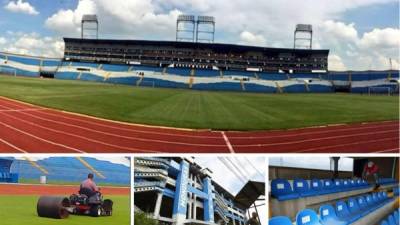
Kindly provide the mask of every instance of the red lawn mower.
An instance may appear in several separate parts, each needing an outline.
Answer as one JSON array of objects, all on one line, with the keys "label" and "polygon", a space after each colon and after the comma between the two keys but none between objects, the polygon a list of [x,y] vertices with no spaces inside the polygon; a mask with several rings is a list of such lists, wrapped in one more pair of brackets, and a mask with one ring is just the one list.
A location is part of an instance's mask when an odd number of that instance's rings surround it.
[{"label": "red lawn mower", "polygon": [[38,201],[37,206],[37,210],[38,216],[51,218],[62,219],[67,218],[69,214],[80,215],[88,215],[93,217],[106,216],[111,216],[113,211],[113,201],[109,199],[102,200],[104,199],[100,192],[96,192],[90,195],[83,194],[81,190],[79,194],[73,194],[68,198],[64,197],[50,196],[41,196]]}]

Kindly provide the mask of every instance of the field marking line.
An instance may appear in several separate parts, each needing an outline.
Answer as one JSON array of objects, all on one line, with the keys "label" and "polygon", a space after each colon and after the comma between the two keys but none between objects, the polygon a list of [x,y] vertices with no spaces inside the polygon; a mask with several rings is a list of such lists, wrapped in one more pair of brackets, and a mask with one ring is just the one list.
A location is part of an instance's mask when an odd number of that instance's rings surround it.
[{"label": "field marking line", "polygon": [[385,138],[376,140],[361,141],[344,144],[340,144],[336,145],[325,146],[314,148],[298,151],[293,152],[295,153],[312,152],[314,151],[327,149],[337,147],[347,146],[363,144],[374,143],[384,141],[389,141],[396,140],[399,138]]},{"label": "field marking line", "polygon": [[[53,109],[48,107],[36,106],[41,108],[52,110],[57,112],[61,112],[67,114],[76,115],[78,116],[90,118],[102,121],[112,122],[113,123],[126,125],[131,126],[136,126],[152,128],[163,129],[172,130],[191,131],[197,131],[196,129],[184,128],[178,128],[163,126],[150,125],[134,123],[125,122],[108,119],[102,118],[97,117],[79,113],[63,110]],[[0,96],[0,99],[2,99],[22,104],[27,104],[33,106],[35,106],[34,104],[28,103],[21,101]]]},{"label": "field marking line", "polygon": [[[221,147],[226,146],[221,144],[222,145],[214,144],[215,145],[209,144],[204,144],[188,143],[184,142],[168,141],[155,139],[145,138],[133,137],[122,135],[106,132],[100,131],[93,129],[77,125],[67,123],[55,120],[47,119],[37,116],[33,115],[22,112],[20,112],[28,116],[41,120],[66,126],[72,127],[83,130],[109,136],[131,140],[141,141],[146,142],[154,142],[166,144],[171,144],[182,145],[191,146],[212,147]],[[81,137],[85,137],[80,135],[79,135]],[[97,140],[92,138],[91,138],[93,140]],[[48,128],[51,129],[53,128]]]},{"label": "field marking line", "polygon": [[46,109],[42,109],[30,108],[32,109],[27,108],[29,109],[1,109],[0,112],[18,112],[33,111],[41,111]]},{"label": "field marking line", "polygon": [[61,147],[69,149],[79,153],[86,153],[86,152],[70,147],[62,144],[50,141],[39,137],[29,133],[21,130],[12,126],[7,124],[0,121],[0,124],[14,130],[31,137],[44,142]]},{"label": "field marking line", "polygon": [[0,137],[0,142],[1,142],[9,146],[18,151],[23,153],[28,154],[28,152],[23,150],[20,148],[1,138]]},{"label": "field marking line", "polygon": [[376,153],[380,153],[391,152],[397,150],[397,154],[398,153],[400,152],[400,148],[393,148],[395,149],[390,149],[379,151],[374,152]]},{"label": "field marking line", "polygon": [[[191,135],[177,134],[173,134],[162,132],[149,131],[125,128],[108,125],[96,122],[89,121],[81,119],[71,117],[63,116],[60,112],[55,110],[49,109],[53,113],[47,113],[43,111],[38,111],[38,113],[51,116],[58,117],[79,122],[85,123],[112,129],[121,130],[132,132],[150,134],[156,134],[172,136],[189,137],[201,139],[220,139],[216,136],[203,136]],[[268,136],[256,137],[252,136],[244,137],[231,137],[231,139],[270,139],[275,138],[294,137],[307,135],[329,133],[343,131],[350,131],[368,129],[394,126],[393,124],[383,125],[388,122],[394,122],[392,121],[386,121],[375,124],[378,122],[369,123],[365,123],[363,127],[357,127],[353,128],[351,127],[336,129],[331,129],[319,131],[310,131],[298,134],[285,134],[273,136]],[[7,104],[13,104],[8,102],[7,102]],[[303,129],[308,129],[306,128],[300,128]],[[270,132],[269,130],[265,132]]]},{"label": "field marking line", "polygon": [[[144,150],[133,148],[115,145],[114,144],[110,144],[96,140],[78,135],[73,134],[50,128],[31,122],[21,119],[17,117],[5,114],[4,115],[15,119],[31,125],[34,126],[57,133],[61,133],[61,134],[74,137],[86,140],[90,142],[94,142],[98,144],[101,144],[116,148],[123,150],[132,151],[137,151],[147,153],[161,153],[163,152],[148,150]],[[40,138],[41,140],[61,145],[75,151],[77,151],[81,153],[88,153],[77,149],[61,144],[54,142],[49,141],[45,139]],[[18,130],[18,131],[23,132],[25,131]],[[30,133],[24,132],[28,135]],[[40,137],[34,136],[38,138]]]},{"label": "field marking line", "polygon": [[[181,128],[161,126],[134,123],[118,121],[109,119],[101,118],[84,114],[62,110],[39,106],[29,103],[18,100],[0,96],[0,99],[10,102],[14,102],[16,103],[23,104],[49,110],[48,111],[60,114],[62,113],[72,115],[89,118],[100,121],[110,122],[112,123],[126,125],[134,127],[145,127],[150,128],[172,130],[181,131],[202,132],[200,131],[219,132],[208,129],[199,129]],[[187,137],[204,138],[217,139],[220,137],[214,136],[201,136],[201,137],[194,135],[170,134],[161,132],[146,131],[132,130],[137,132],[158,134]],[[382,121],[378,121],[364,122],[344,124],[344,126],[361,125],[370,125],[386,123],[393,122],[400,122],[397,120],[384,120]],[[331,125],[329,124],[325,125],[290,129],[284,130],[265,130],[265,132],[282,131],[292,131],[317,128],[328,127]],[[62,116],[65,118],[78,121],[82,121],[93,124],[97,124],[101,126],[124,130],[133,131],[130,129],[124,128],[107,125],[94,122],[85,121],[70,117],[66,117]],[[247,137],[231,137],[231,139],[255,139],[260,137],[249,136]],[[231,132],[244,133],[246,132],[240,131],[229,131]],[[61,117],[60,115],[50,114],[52,115]],[[360,129],[358,128],[352,128],[355,129]],[[41,111],[37,111],[41,113]]]},{"label": "field marking line", "polygon": [[221,133],[225,141],[226,145],[228,148],[230,152],[231,153],[233,153],[234,155],[235,152],[230,142],[228,137],[227,136],[223,130]]},{"label": "field marking line", "polygon": [[269,146],[284,145],[297,144],[307,142],[312,142],[316,141],[334,139],[341,138],[345,138],[359,136],[363,136],[375,134],[387,133],[394,132],[398,132],[398,129],[394,129],[392,130],[382,131],[378,131],[365,133],[361,133],[349,135],[342,135],[325,137],[319,138],[305,139],[300,141],[282,142],[275,143],[261,144],[246,144],[242,145],[238,144],[234,146],[241,147],[264,147]]}]

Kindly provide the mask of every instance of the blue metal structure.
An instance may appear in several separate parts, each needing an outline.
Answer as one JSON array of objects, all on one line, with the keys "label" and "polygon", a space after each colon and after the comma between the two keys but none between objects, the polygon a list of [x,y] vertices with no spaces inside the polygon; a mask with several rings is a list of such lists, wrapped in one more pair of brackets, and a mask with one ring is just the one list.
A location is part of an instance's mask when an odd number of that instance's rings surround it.
[{"label": "blue metal structure", "polygon": [[0,183],[18,183],[19,175],[18,173],[12,173],[11,171],[11,167],[14,161],[10,159],[1,159],[0,157]]},{"label": "blue metal structure", "polygon": [[209,170],[201,167],[195,163],[191,158],[151,157],[135,157],[134,162],[134,173],[135,209],[141,210],[150,214],[162,224],[171,224],[175,225],[192,224],[215,224],[244,225],[246,220],[245,213],[246,209],[240,207],[234,200],[233,196],[214,181]]}]

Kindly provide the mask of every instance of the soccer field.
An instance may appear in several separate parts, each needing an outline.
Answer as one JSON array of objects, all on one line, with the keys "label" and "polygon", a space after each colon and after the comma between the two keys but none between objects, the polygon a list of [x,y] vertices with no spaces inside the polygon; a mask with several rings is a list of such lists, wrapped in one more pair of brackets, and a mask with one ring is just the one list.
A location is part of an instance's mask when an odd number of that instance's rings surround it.
[{"label": "soccer field", "polygon": [[295,128],[331,124],[389,120],[398,120],[399,98],[392,96],[373,96],[354,94],[260,94],[229,92],[218,92],[154,88],[147,88],[80,81],[74,81],[0,76],[0,96],[3,96],[43,106],[109,119],[134,123],[186,128],[226,130],[262,130]]},{"label": "soccer field", "polygon": [[59,219],[42,218],[37,216],[36,209],[36,204],[39,196],[8,196],[0,195],[0,216],[2,225],[15,225],[19,224],[42,225],[80,225],[85,224],[108,225],[112,225],[116,224],[123,225],[129,225],[130,223],[129,196],[109,196],[114,202],[114,214],[110,217],[101,217],[97,218],[86,216],[71,215],[66,219],[59,220]]}]

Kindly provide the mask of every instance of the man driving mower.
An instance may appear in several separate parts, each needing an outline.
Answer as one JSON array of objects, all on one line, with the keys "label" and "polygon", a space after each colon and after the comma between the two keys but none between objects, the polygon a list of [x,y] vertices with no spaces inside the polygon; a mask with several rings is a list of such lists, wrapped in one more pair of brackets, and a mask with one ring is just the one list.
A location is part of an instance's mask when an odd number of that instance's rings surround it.
[{"label": "man driving mower", "polygon": [[99,189],[94,181],[94,175],[91,173],[89,173],[86,180],[82,181],[82,182],[80,185],[79,194],[81,194],[85,195],[89,198],[99,193],[100,189]]}]

